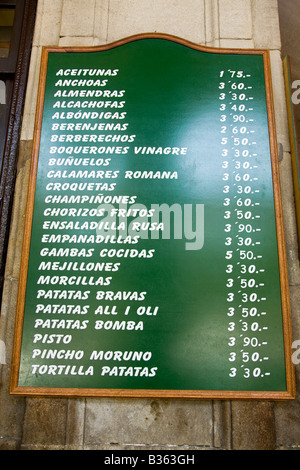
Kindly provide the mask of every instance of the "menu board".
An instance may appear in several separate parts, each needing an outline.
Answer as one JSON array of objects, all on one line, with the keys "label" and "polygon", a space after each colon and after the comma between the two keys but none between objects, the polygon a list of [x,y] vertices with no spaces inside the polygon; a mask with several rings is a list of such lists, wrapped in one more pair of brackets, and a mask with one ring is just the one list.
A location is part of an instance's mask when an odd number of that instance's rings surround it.
[{"label": "menu board", "polygon": [[173,36],[149,34],[131,37],[99,48],[44,48],[24,240],[11,386],[11,393],[27,395],[286,399],[294,396],[289,302],[268,52],[204,48]]}]

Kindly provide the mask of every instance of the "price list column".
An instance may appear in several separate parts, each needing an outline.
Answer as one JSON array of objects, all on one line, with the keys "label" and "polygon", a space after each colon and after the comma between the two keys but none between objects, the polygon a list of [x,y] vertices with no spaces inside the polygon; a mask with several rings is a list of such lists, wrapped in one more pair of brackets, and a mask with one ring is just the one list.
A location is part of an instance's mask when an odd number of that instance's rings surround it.
[{"label": "price list column", "polygon": [[221,146],[220,165],[222,169],[222,186],[224,215],[224,255],[226,262],[225,274],[226,284],[226,302],[227,310],[223,314],[227,316],[228,366],[227,375],[233,379],[257,380],[270,375],[268,363],[268,340],[267,313],[265,309],[266,298],[265,289],[266,273],[263,262],[264,245],[266,241],[262,227],[263,214],[260,199],[260,176],[255,117],[255,101],[251,74],[244,70],[234,70],[229,69],[220,71],[219,79],[220,141]]}]

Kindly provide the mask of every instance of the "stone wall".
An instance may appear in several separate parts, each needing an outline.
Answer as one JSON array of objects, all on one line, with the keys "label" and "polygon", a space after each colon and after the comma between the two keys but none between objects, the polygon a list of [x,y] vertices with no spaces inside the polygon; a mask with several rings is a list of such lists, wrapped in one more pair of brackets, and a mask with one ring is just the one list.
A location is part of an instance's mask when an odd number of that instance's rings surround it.
[{"label": "stone wall", "polygon": [[294,339],[300,338],[300,274],[291,173],[291,164],[282,68],[277,0],[39,0],[23,124],[10,239],[0,322],[0,347],[1,377],[0,404],[0,436],[2,449],[156,449],[287,449],[300,447],[299,395],[295,401],[280,403],[269,402],[150,399],[76,398],[33,398],[11,397],[8,393],[11,354],[25,208],[33,134],[41,50],[43,45],[74,46],[99,45],[138,33],[149,32],[169,33],[203,45],[239,48],[267,48],[271,50],[271,58],[285,225]]}]

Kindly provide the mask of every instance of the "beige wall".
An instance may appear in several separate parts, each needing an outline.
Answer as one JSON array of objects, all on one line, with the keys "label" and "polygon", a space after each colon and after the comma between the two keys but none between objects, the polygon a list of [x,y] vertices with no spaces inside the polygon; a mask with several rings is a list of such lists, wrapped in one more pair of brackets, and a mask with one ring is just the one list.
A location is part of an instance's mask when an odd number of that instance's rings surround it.
[{"label": "beige wall", "polygon": [[99,45],[141,32],[157,32],[173,34],[197,43],[216,47],[259,48],[271,48],[271,57],[285,224],[293,322],[294,339],[300,338],[300,288],[300,275],[291,174],[290,149],[286,113],[277,4],[277,0],[39,0],[26,102],[24,111],[14,209],[0,323],[0,355],[2,382],[0,401],[0,434],[3,448],[14,449],[133,449],[137,448],[198,449],[266,449],[300,447],[299,413],[296,401],[285,403],[257,402],[202,401],[145,399],[85,399],[17,398],[8,396],[8,382],[20,261],[21,244],[34,123],[41,51],[43,45],[76,46]]}]

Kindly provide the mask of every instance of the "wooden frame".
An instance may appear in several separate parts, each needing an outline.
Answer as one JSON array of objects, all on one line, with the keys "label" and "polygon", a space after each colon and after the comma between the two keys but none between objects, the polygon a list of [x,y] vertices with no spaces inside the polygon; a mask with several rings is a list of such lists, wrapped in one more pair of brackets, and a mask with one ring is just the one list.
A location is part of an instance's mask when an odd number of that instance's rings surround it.
[{"label": "wooden frame", "polygon": [[[241,49],[223,49],[201,46],[171,35],[151,33],[135,35],[100,47],[44,47],[42,55],[40,80],[35,127],[35,131],[26,215],[18,298],[15,335],[15,343],[13,353],[10,393],[14,395],[84,397],[151,397],[174,398],[211,399],[230,399],[283,400],[295,398],[295,384],[294,369],[291,359],[292,353],[290,307],[286,255],[280,187],[277,145],[272,90],[270,62],[270,55],[268,50]],[[284,334],[287,386],[287,392],[240,391],[196,390],[146,390],[104,389],[33,388],[18,387],[19,364],[21,347],[21,338],[23,318],[23,309],[25,298],[27,272],[35,191],[40,140],[46,78],[47,61],[49,52],[83,52],[104,51],[133,41],[149,38],[158,38],[173,41],[199,51],[214,53],[247,54],[262,55],[264,64],[270,144],[276,219],[278,242],[278,252],[280,263],[280,273]]]},{"label": "wooden frame", "polygon": [[8,109],[6,118],[1,121],[1,143],[2,159],[0,175],[1,198],[0,215],[0,295],[2,295],[4,272],[9,233],[9,228],[12,206],[13,192],[16,174],[17,160],[17,155],[19,147],[19,139],[29,66],[37,0],[1,0],[1,6],[11,5],[16,6],[16,21],[13,30],[13,36],[9,58],[0,58],[0,78],[6,80],[9,87],[10,100],[7,104]]}]

